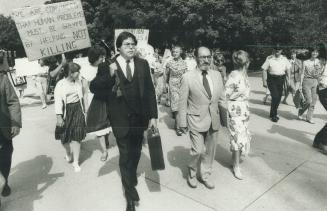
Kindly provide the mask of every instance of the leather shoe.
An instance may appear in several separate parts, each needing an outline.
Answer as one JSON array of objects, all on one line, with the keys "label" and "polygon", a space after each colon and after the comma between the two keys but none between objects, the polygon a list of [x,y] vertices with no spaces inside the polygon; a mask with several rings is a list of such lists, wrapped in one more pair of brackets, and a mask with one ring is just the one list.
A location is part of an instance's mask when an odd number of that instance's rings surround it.
[{"label": "leather shoe", "polygon": [[192,177],[191,177],[189,173],[187,180],[188,185],[192,188],[196,188],[197,186],[198,181],[197,180],[196,176]]},{"label": "leather shoe", "polygon": [[278,122],[278,118],[276,117],[272,117],[271,120],[273,122]]},{"label": "leather shoe", "polygon": [[11,193],[11,188],[7,185],[9,184],[6,184],[3,189],[1,195],[4,197],[6,197],[10,195]]},{"label": "leather shoe", "polygon": [[205,187],[209,189],[214,189],[215,187],[214,183],[212,181],[208,180],[204,181],[205,180],[200,180],[201,183],[204,184]]},{"label": "leather shoe", "polygon": [[135,204],[133,200],[127,200],[127,204],[126,211],[135,211]]}]

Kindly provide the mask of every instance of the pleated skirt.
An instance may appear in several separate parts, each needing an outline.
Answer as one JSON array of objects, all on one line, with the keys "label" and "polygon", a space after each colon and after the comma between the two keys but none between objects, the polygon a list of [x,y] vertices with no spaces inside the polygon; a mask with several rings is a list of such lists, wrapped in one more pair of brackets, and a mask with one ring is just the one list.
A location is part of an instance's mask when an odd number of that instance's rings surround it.
[{"label": "pleated skirt", "polygon": [[66,110],[65,127],[64,132],[61,140],[62,144],[71,143],[69,142],[74,141],[81,142],[86,136],[86,127],[85,118],[80,102],[75,102],[77,103],[71,103],[66,105]]}]

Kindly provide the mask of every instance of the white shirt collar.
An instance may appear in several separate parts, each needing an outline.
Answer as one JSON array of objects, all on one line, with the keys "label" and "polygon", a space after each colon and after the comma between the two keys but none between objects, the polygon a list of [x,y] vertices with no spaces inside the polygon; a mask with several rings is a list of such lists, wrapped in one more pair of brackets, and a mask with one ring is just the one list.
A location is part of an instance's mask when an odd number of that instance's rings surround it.
[{"label": "white shirt collar", "polygon": [[[116,59],[121,68],[123,73],[124,73],[125,77],[127,77],[126,69],[127,65],[127,63],[125,57],[124,59],[121,55],[116,58],[118,59]],[[132,74],[133,77],[134,73],[134,58],[131,58],[130,63],[131,70]]]}]

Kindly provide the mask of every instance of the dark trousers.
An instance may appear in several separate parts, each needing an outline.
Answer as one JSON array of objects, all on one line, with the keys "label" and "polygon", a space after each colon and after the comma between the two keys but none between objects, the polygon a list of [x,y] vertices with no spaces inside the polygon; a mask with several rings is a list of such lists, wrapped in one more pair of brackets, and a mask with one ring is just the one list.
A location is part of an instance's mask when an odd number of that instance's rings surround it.
[{"label": "dark trousers", "polygon": [[270,75],[268,72],[267,84],[271,94],[272,102],[271,100],[270,118],[277,117],[277,112],[279,105],[281,101],[283,91],[283,87],[285,80],[285,75],[280,76]]},{"label": "dark trousers", "polygon": [[319,99],[321,103],[326,110],[327,112],[327,88],[320,90],[318,90],[318,93]]},{"label": "dark trousers", "polygon": [[140,121],[133,118],[130,121],[130,126],[128,134],[122,138],[117,138],[117,143],[119,150],[120,155],[119,162],[122,183],[125,190],[125,195],[127,200],[139,201],[139,196],[136,189],[137,181],[137,169],[138,165],[141,155],[143,135],[143,127],[134,125],[139,125]]},{"label": "dark trousers", "polygon": [[12,140],[9,140],[5,138],[1,132],[0,133],[0,171],[6,181],[6,185],[8,183],[8,179],[10,172],[12,160],[13,148]]}]

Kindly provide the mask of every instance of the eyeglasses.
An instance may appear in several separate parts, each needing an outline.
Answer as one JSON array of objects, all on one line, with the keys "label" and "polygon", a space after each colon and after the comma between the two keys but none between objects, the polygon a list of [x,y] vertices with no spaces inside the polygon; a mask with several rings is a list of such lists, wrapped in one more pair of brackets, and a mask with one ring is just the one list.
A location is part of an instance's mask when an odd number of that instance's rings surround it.
[{"label": "eyeglasses", "polygon": [[207,59],[209,60],[213,57],[210,56],[200,56],[197,58],[202,59],[204,59],[202,60]]},{"label": "eyeglasses", "polygon": [[134,43],[124,43],[123,46],[130,47],[135,47],[137,45]]}]

